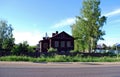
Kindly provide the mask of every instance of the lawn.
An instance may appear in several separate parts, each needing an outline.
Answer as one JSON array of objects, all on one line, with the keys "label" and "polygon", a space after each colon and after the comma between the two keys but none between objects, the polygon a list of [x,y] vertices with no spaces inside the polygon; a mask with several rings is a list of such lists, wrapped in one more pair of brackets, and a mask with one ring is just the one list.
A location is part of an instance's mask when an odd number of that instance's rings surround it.
[{"label": "lawn", "polygon": [[120,60],[120,56],[116,56],[110,57],[111,56],[99,57],[90,57],[92,56],[82,57],[81,55],[71,56],[60,55],[56,55],[54,56],[43,56],[35,58],[35,57],[20,56],[6,56],[0,57],[0,61],[21,61],[36,62],[119,62]]}]

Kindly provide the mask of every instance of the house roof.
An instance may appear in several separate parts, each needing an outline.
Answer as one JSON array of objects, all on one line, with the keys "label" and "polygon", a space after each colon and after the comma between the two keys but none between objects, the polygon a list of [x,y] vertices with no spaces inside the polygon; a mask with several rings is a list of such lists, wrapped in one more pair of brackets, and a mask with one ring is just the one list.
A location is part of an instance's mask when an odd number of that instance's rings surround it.
[{"label": "house roof", "polygon": [[62,38],[69,37],[72,39],[74,39],[72,36],[67,33],[63,31],[62,32],[54,35],[55,36],[49,37],[46,39],[40,40],[40,42],[43,41],[56,38],[56,37],[60,37],[60,39],[62,35]]},{"label": "house roof", "polygon": [[60,35],[69,36],[67,37],[74,38],[72,36],[67,33],[63,31],[62,32],[55,35],[49,38],[51,39],[55,37],[58,37]]}]

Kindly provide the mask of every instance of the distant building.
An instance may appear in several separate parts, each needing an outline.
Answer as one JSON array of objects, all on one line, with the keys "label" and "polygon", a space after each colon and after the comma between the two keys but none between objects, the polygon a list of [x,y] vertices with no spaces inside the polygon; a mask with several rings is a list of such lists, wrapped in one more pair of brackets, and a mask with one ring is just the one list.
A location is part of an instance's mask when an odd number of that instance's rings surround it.
[{"label": "distant building", "polygon": [[40,40],[38,45],[39,47],[40,52],[47,52],[49,48],[53,48],[57,49],[58,52],[69,52],[69,51],[74,49],[74,38],[65,32],[64,31],[60,33],[59,34],[57,30],[56,33],[52,33],[52,37],[48,37],[46,33],[46,37],[43,37],[43,40]]}]

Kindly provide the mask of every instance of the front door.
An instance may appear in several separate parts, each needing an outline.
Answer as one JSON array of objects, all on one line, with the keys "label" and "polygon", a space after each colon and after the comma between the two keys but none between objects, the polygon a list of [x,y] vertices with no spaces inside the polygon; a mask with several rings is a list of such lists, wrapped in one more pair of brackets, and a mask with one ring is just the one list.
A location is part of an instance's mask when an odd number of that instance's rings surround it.
[{"label": "front door", "polygon": [[43,46],[44,53],[45,52],[49,51],[48,50],[48,43],[44,43]]}]

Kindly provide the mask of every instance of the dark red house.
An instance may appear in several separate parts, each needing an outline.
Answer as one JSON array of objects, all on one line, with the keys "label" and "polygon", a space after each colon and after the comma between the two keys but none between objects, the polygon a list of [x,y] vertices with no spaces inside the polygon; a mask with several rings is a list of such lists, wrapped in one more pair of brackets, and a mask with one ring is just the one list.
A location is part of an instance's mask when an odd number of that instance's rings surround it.
[{"label": "dark red house", "polygon": [[47,52],[49,48],[52,48],[50,47],[57,49],[58,52],[69,52],[69,51],[74,49],[74,38],[65,32],[64,31],[60,33],[59,34],[57,30],[56,33],[52,33],[52,37],[49,37],[46,35],[47,36],[42,38],[44,39],[39,41],[39,46],[40,52]]}]

